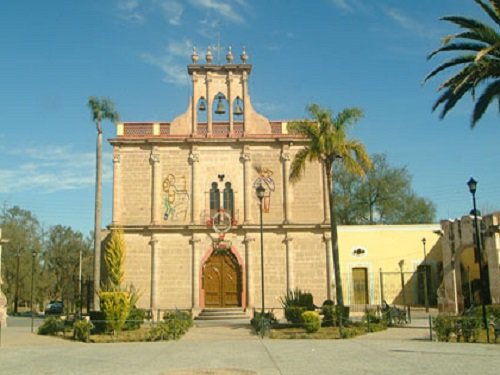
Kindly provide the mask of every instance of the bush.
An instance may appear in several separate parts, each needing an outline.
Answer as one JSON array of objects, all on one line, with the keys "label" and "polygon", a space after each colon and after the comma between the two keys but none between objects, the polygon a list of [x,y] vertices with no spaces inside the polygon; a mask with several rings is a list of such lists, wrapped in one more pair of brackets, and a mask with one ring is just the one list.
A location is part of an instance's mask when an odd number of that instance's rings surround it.
[{"label": "bush", "polygon": [[289,323],[300,324],[302,323],[302,314],[306,311],[307,311],[305,307],[295,306],[289,306],[291,307],[286,307],[284,311],[285,317]]},{"label": "bush", "polygon": [[[473,317],[458,317],[456,323],[458,332],[459,330],[464,339],[464,342],[476,342],[478,337],[481,330],[482,323],[481,318]],[[457,342],[459,338],[459,334],[457,334]]]},{"label": "bush", "polygon": [[263,314],[260,312],[255,312],[254,316],[251,320],[251,324],[257,332],[260,332],[267,333],[271,326],[275,325],[278,322],[275,316],[272,312],[268,312]]},{"label": "bush", "polygon": [[321,309],[321,312],[323,316],[323,326],[334,326],[336,322],[336,313],[335,306],[331,305],[326,305],[324,303]]},{"label": "bush", "polygon": [[436,317],[433,321],[434,327],[438,340],[448,342],[452,333],[456,331],[456,326],[454,317],[450,316],[441,315]]},{"label": "bush", "polygon": [[281,300],[282,306],[286,309],[287,307],[296,306],[305,308],[305,310],[313,311],[314,309],[313,297],[311,293],[305,292],[299,289],[298,287],[293,290],[288,290],[287,295],[283,298],[282,296]]},{"label": "bush", "polygon": [[147,341],[153,341],[177,339],[187,332],[193,323],[192,316],[190,312],[178,311],[172,312],[167,312],[163,314],[164,321],[156,324],[150,329],[147,335]]},{"label": "bush", "polygon": [[124,327],[125,330],[136,330],[140,328],[144,321],[145,317],[145,312],[143,309],[139,309],[135,307],[134,307],[132,308],[131,308],[127,317]]},{"label": "bush", "polygon": [[39,335],[56,335],[60,332],[64,332],[64,321],[59,318],[55,317],[47,317],[43,322],[41,326],[39,326],[38,331],[37,331]]},{"label": "bush", "polygon": [[380,323],[381,320],[377,315],[374,309],[366,309],[365,313],[362,319],[362,320],[364,323],[375,324]]},{"label": "bush", "polygon": [[172,338],[176,339],[184,334],[191,328],[193,324],[193,320],[191,312],[185,311],[181,311],[177,310],[172,312],[165,312],[163,316],[163,320],[169,327],[169,332]]},{"label": "bush", "polygon": [[73,326],[73,338],[80,341],[87,342],[89,341],[90,334],[92,329],[94,328],[93,324],[89,321],[83,319],[75,322]]},{"label": "bush", "polygon": [[316,332],[320,329],[321,325],[321,321],[320,317],[318,313],[314,311],[305,311],[302,315],[302,319],[304,327],[308,333],[312,333]]},{"label": "bush", "polygon": [[105,316],[104,312],[100,311],[90,311],[89,314],[93,327],[92,332],[94,334],[100,334],[105,332],[106,330]]},{"label": "bush", "polygon": [[122,291],[100,291],[99,295],[101,303],[101,310],[104,312],[107,330],[114,334],[122,329],[129,313],[130,301],[128,292]]},{"label": "bush", "polygon": [[349,314],[350,316],[350,310],[349,306],[343,306],[337,305],[336,307],[335,305],[335,310],[336,324],[338,325],[342,324],[343,325],[349,325],[350,323]]}]

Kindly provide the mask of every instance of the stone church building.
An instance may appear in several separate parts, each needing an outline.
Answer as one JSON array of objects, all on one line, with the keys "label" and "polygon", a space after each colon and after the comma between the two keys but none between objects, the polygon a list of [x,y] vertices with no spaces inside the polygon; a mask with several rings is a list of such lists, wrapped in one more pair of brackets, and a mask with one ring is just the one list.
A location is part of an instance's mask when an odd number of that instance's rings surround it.
[{"label": "stone church building", "polygon": [[[291,184],[288,179],[291,161],[307,140],[287,132],[287,121],[271,121],[254,110],[249,93],[249,82],[252,66],[244,49],[237,64],[229,50],[224,64],[214,64],[209,49],[202,64],[195,50],[187,69],[192,83],[191,96],[187,111],[170,122],[118,123],[116,137],[109,141],[113,147],[113,207],[111,228],[123,227],[127,250],[125,276],[128,284],[132,284],[143,294],[138,306],[154,310],[179,308],[192,310],[195,315],[204,308],[221,307],[261,308],[261,266],[260,209],[262,207],[265,308],[277,308],[286,291],[296,287],[313,293],[315,303],[319,305],[326,299],[335,299],[335,293],[330,234],[327,184],[320,163],[310,163],[299,183]],[[408,254],[407,265],[414,270],[421,262],[420,239],[427,235],[431,249],[439,239],[433,234],[440,226],[374,226],[358,230],[340,227],[341,269],[345,273],[344,298],[347,304],[378,304],[380,296],[377,291],[379,265],[376,259],[390,259],[387,254],[398,252],[385,268],[397,271],[399,261]],[[265,189],[261,207],[255,189],[260,186]],[[413,243],[405,250],[398,244],[405,241]],[[382,232],[387,233],[384,241],[379,240]]]}]

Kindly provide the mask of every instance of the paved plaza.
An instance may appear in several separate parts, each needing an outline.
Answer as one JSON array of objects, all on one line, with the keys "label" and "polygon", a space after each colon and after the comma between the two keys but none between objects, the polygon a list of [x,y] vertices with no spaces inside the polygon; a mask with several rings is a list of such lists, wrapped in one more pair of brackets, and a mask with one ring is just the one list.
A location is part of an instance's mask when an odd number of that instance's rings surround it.
[{"label": "paved plaza", "polygon": [[210,324],[196,325],[181,340],[174,342],[101,344],[87,344],[31,334],[30,327],[19,324],[2,329],[2,345],[0,349],[0,374],[169,374],[176,375],[199,374],[396,374],[497,374],[500,367],[500,345],[472,344],[451,344],[428,341],[428,330],[420,328],[392,328],[386,331],[346,340],[262,340],[253,333],[248,324],[217,326]]}]

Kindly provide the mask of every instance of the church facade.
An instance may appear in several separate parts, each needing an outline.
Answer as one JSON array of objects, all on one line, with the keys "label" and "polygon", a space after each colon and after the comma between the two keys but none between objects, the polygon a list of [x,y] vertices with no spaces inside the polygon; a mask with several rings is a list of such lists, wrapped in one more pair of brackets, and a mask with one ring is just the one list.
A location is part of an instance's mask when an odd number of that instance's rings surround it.
[{"label": "church facade", "polygon": [[[287,132],[287,121],[271,121],[253,110],[249,93],[249,79],[252,68],[244,49],[237,64],[229,50],[224,64],[213,64],[210,49],[206,56],[206,63],[199,63],[198,53],[193,52],[192,63],[187,68],[191,80],[192,92],[187,111],[170,122],[144,123],[118,123],[116,137],[110,140],[113,147],[113,207],[111,228],[123,228],[127,251],[125,279],[142,293],[138,306],[152,310],[178,308],[192,310],[195,315],[204,308],[220,307],[261,308],[263,290],[265,308],[277,308],[286,291],[297,287],[313,293],[316,305],[327,299],[335,299],[327,184],[320,163],[309,163],[301,180],[293,185],[288,180],[292,159],[308,140]],[[376,226],[358,230],[348,227],[339,227],[341,271],[345,273],[344,298],[346,304],[380,304],[379,275],[380,269],[399,271],[398,262],[405,258],[407,267],[415,269],[422,261],[420,238],[427,236],[430,248],[438,245],[438,236],[432,234],[439,226]],[[257,187],[264,190],[261,200],[256,196]],[[392,301],[399,292],[394,291],[394,296],[385,294]]]}]

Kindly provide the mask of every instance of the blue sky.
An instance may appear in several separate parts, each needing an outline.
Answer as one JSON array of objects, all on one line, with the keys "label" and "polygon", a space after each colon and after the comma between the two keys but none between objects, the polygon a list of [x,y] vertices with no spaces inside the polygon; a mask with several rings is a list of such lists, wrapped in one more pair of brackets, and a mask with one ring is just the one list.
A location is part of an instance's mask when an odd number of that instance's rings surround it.
[{"label": "blue sky", "polygon": [[[216,45],[219,34],[222,48],[231,45],[236,56],[246,46],[253,68],[250,84],[250,93],[255,109],[274,120],[303,118],[307,104],[316,103],[336,111],[350,106],[361,106],[367,113],[351,134],[365,143],[370,153],[386,153],[392,166],[405,166],[413,176],[413,186],[417,193],[434,201],[438,209],[438,219],[460,216],[470,210],[470,196],[465,182],[472,176],[478,181],[478,205],[488,211],[500,209],[500,165],[498,113],[491,109],[473,131],[469,127],[472,102],[468,97],[442,121],[431,110],[438,85],[445,75],[422,86],[423,79],[441,60],[426,61],[426,55],[439,46],[442,37],[457,30],[439,19],[442,15],[457,14],[483,18],[482,12],[472,0],[421,0],[417,1],[385,0],[253,0],[137,0],[39,1],[2,1],[0,8],[0,201],[10,206],[18,205],[35,213],[44,225],[65,224],[88,234],[93,225],[95,130],[86,103],[90,95],[113,98],[124,121],[168,121],[186,110],[190,91],[186,69],[192,46],[203,56],[208,45]],[[105,171],[103,223],[108,225],[111,215],[111,150],[108,144],[105,149]],[[114,137],[114,126],[105,123],[105,138]]]}]

